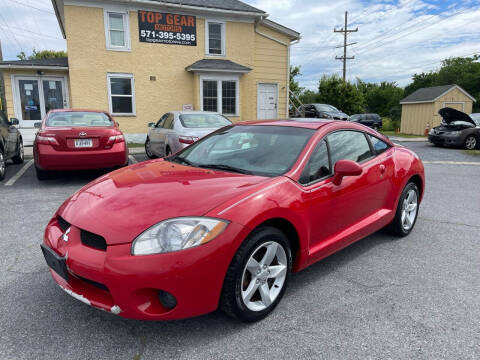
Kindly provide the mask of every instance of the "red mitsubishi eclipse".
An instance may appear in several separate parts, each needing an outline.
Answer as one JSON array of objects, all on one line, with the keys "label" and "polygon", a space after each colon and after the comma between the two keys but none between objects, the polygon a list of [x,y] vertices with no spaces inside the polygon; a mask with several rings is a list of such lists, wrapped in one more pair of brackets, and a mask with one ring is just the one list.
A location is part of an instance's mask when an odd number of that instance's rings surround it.
[{"label": "red mitsubishi eclipse", "polygon": [[49,178],[49,171],[96,169],[126,166],[128,162],[128,150],[124,137],[117,124],[108,113],[102,111],[82,110],[70,110],[63,109],[50,111],[42,123],[35,139],[33,149],[36,172],[39,181]]},{"label": "red mitsubishi eclipse", "polygon": [[48,224],[41,247],[54,279],[63,290],[82,302],[127,318],[157,320],[179,319],[204,314],[220,308],[230,315],[245,321],[257,321],[270,313],[280,301],[287,287],[291,272],[296,272],[385,227],[400,237],[408,235],[414,227],[425,185],[423,164],[415,153],[390,141],[372,129],[351,122],[302,119],[297,121],[268,121],[237,124],[220,129],[172,156],[137,164],[110,173],[92,182],[65,201]]}]

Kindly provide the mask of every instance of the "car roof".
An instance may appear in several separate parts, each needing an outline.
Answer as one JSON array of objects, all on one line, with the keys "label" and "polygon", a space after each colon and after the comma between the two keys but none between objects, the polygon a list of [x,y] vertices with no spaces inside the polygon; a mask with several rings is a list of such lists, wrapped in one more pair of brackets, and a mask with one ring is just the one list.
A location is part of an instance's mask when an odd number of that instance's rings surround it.
[{"label": "car roof", "polygon": [[234,124],[237,125],[244,125],[267,126],[276,126],[295,127],[312,129],[316,130],[325,125],[336,122],[341,122],[334,120],[327,120],[315,118],[290,118],[292,119],[271,120],[267,120],[247,121]]},{"label": "car roof", "polygon": [[84,109],[53,109],[55,110],[50,110],[49,113],[53,113],[70,112],[91,112],[100,113],[109,114],[107,111],[103,110]]}]

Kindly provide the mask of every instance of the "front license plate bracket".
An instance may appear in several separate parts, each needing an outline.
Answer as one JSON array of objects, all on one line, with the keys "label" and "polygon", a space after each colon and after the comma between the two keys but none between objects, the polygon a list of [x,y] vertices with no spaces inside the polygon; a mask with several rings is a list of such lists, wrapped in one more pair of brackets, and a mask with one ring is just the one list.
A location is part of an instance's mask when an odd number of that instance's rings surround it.
[{"label": "front license plate bracket", "polygon": [[66,259],[56,254],[52,249],[42,243],[40,246],[43,254],[48,266],[53,270],[66,281],[70,280],[69,279],[69,275],[66,263]]}]

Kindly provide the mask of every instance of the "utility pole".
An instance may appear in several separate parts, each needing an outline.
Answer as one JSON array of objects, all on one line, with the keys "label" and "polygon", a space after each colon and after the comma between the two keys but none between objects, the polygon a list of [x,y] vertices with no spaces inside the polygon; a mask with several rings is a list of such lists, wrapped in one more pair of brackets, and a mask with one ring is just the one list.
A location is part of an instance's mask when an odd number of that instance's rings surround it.
[{"label": "utility pole", "polygon": [[344,42],[343,46],[337,46],[337,48],[339,48],[343,47],[344,49],[344,55],[341,57],[336,56],[335,59],[339,60],[343,60],[343,77],[344,83],[346,80],[346,70],[347,60],[354,59],[355,59],[355,56],[349,57],[347,57],[347,46],[353,45],[357,43],[356,42],[348,44],[347,41],[347,37],[348,33],[357,32],[358,32],[358,27],[355,29],[349,30],[348,27],[348,13],[346,10],[345,15],[345,23],[344,28],[340,29],[341,30],[334,29],[334,33],[344,33]]}]

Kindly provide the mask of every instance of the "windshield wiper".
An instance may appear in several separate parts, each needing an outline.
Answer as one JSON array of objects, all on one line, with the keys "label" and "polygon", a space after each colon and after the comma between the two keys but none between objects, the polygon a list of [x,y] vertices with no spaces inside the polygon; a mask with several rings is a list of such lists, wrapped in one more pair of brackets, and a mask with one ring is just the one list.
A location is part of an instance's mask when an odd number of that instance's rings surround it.
[{"label": "windshield wiper", "polygon": [[214,169],[230,171],[243,174],[253,174],[251,171],[239,168],[224,164],[201,164],[196,166],[203,168]]},{"label": "windshield wiper", "polygon": [[174,156],[167,160],[179,163],[182,163],[191,166],[196,166],[191,162],[182,157],[178,156]]}]

